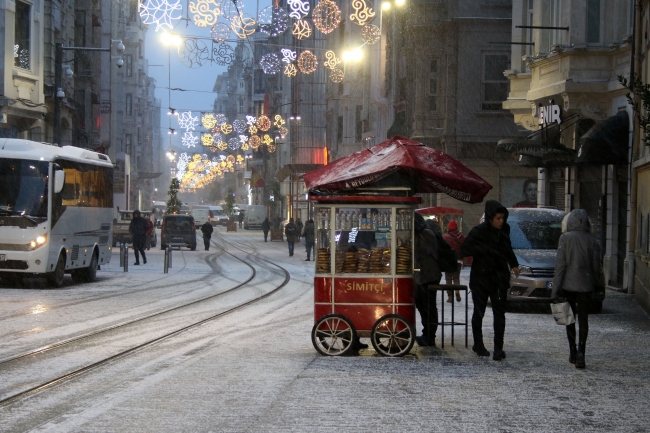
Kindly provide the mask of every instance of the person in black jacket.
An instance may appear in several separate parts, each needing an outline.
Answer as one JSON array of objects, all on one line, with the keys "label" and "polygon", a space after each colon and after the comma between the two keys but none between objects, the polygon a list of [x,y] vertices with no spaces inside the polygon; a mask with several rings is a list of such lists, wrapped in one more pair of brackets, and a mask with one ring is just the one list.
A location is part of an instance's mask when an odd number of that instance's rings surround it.
[{"label": "person in black jacket", "polygon": [[268,235],[269,231],[271,228],[271,222],[270,222],[268,217],[266,217],[261,226],[264,236],[264,241],[267,242]]},{"label": "person in black jacket", "polygon": [[203,235],[203,239],[205,248],[205,252],[209,250],[211,236],[213,232],[213,228],[210,222],[211,221],[206,221],[201,227],[201,231]]},{"label": "person in black jacket", "polygon": [[498,361],[503,359],[507,356],[503,350],[505,326],[505,313],[507,292],[510,286],[510,267],[515,275],[519,276],[518,262],[512,248],[509,235],[511,229],[507,223],[508,210],[495,200],[487,200],[485,207],[485,220],[471,230],[461,248],[462,256],[474,256],[470,274],[470,288],[474,305],[474,309],[472,317],[472,330],[474,341],[472,350],[480,356],[490,356],[483,342],[482,323],[486,308],[488,299],[491,300],[494,322],[494,350],[493,359]]},{"label": "person in black jacket", "polygon": [[414,244],[415,266],[420,271],[415,273],[416,288],[415,293],[415,299],[416,307],[420,314],[423,328],[421,336],[417,336],[416,340],[419,346],[435,346],[435,339],[438,323],[438,313],[436,303],[436,291],[432,292],[428,290],[427,286],[431,284],[439,284],[442,274],[437,263],[438,257],[437,249],[438,243],[435,232],[428,226],[421,214],[416,212],[414,216],[414,225],[415,239]]},{"label": "person in black jacket", "polygon": [[149,229],[148,221],[142,217],[140,211],[136,209],[133,212],[133,216],[129,226],[129,232],[132,237],[133,247],[136,261],[135,261],[134,265],[139,265],[139,252],[142,256],[143,262],[145,265],[147,262],[144,250],[144,247],[146,239],[146,234]]}]

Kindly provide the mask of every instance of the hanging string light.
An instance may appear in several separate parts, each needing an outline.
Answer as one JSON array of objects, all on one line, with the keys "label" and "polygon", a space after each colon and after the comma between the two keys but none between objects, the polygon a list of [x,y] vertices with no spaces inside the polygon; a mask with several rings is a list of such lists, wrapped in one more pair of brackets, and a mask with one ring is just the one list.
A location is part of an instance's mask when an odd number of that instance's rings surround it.
[{"label": "hanging string light", "polygon": [[368,6],[364,0],[352,0],[351,4],[356,13],[350,15],[350,20],[357,23],[358,25],[363,26],[371,19],[376,15],[372,8],[368,7]]},{"label": "hanging string light", "polygon": [[213,129],[216,124],[216,120],[215,116],[211,113],[206,113],[203,117],[202,115],[201,121],[203,125],[204,128],[209,129]]},{"label": "hanging string light", "polygon": [[199,137],[195,135],[191,132],[185,132],[181,139],[182,145],[185,146],[189,148],[191,147],[195,147],[198,142],[199,138]]},{"label": "hanging string light", "polygon": [[308,15],[309,11],[309,1],[295,0],[287,0],[287,3],[292,11],[289,14],[290,17],[299,20]]},{"label": "hanging string light", "polygon": [[271,122],[269,118],[265,115],[262,115],[258,117],[256,126],[257,126],[259,130],[264,131],[268,131],[271,126]]},{"label": "hanging string light", "polygon": [[201,139],[203,145],[206,146],[212,146],[214,139],[212,135],[207,133],[206,134],[202,134]]},{"label": "hanging string light", "polygon": [[213,25],[211,29],[211,36],[214,42],[218,43],[222,43],[229,39],[230,34],[231,30],[229,26],[224,23],[220,22]]},{"label": "hanging string light", "polygon": [[216,146],[219,150],[224,151],[227,149],[228,145],[225,141],[219,141]]},{"label": "hanging string light", "polygon": [[294,77],[296,76],[298,71],[297,70],[296,66],[293,64],[289,64],[285,66],[284,70],[284,74],[288,77]]},{"label": "hanging string light", "polygon": [[331,81],[335,83],[341,83],[344,77],[344,73],[342,70],[338,69],[332,69],[329,75]]},{"label": "hanging string light", "polygon": [[244,3],[240,0],[223,0],[221,6],[221,10],[222,16],[228,20],[232,20],[241,14],[244,8]]},{"label": "hanging string light", "polygon": [[251,136],[248,142],[249,146],[253,149],[256,150],[261,144],[261,140],[259,136],[255,135],[253,136]]},{"label": "hanging string light", "polygon": [[292,31],[292,35],[297,39],[301,40],[309,38],[312,32],[311,27],[308,22],[308,21],[300,19],[293,23]]},{"label": "hanging string light", "polygon": [[181,0],[146,0],[140,4],[140,8],[139,13],[144,25],[155,25],[154,29],[157,33],[160,29],[173,29],[176,23],[182,19],[182,9]]},{"label": "hanging string light", "polygon": [[289,22],[289,16],[283,8],[269,6],[261,10],[258,16],[258,23],[260,31],[273,37],[278,36],[285,32],[287,30]]},{"label": "hanging string light", "polygon": [[280,114],[276,114],[274,118],[274,126],[276,126],[278,128],[282,127],[286,123]]},{"label": "hanging string light", "polygon": [[199,121],[197,116],[192,116],[192,111],[189,111],[178,114],[178,120],[179,126],[187,131],[194,130],[197,125]]},{"label": "hanging string light", "polygon": [[326,34],[330,33],[337,28],[341,20],[341,12],[335,2],[331,0],[321,0],[314,8],[312,12],[312,19],[315,27],[323,33]]},{"label": "hanging string light", "polygon": [[234,137],[228,140],[228,147],[233,150],[237,150],[240,146],[241,145],[238,137]]},{"label": "hanging string light", "polygon": [[245,120],[239,119],[235,119],[237,120],[234,120],[232,125],[233,129],[236,133],[241,134],[245,132],[247,128],[247,124]]},{"label": "hanging string light", "polygon": [[231,125],[227,123],[223,123],[220,128],[223,134],[227,135],[232,133],[232,125]]},{"label": "hanging string light", "polygon": [[325,53],[326,61],[324,62],[324,66],[329,69],[334,69],[338,66],[337,65],[341,63],[341,59],[336,56],[334,52],[330,50]]},{"label": "hanging string light", "polygon": [[239,14],[231,20],[231,29],[240,39],[244,39],[254,34],[257,28],[257,24],[255,20],[251,17],[247,16],[243,14]]},{"label": "hanging string light", "polygon": [[281,52],[283,56],[282,61],[283,62],[288,64],[293,63],[296,59],[297,54],[295,50],[293,50],[286,48],[281,48]]},{"label": "hanging string light", "polygon": [[380,28],[378,26],[371,24],[366,24],[362,29],[361,34],[362,38],[367,44],[372,45],[379,41],[381,34]]},{"label": "hanging string light", "polygon": [[282,71],[280,56],[276,53],[269,53],[262,56],[259,62],[259,64],[265,74],[273,75],[278,73]]},{"label": "hanging string light", "polygon": [[195,25],[199,27],[204,27],[211,26],[217,23],[220,13],[220,5],[218,0],[199,0],[196,2],[189,2],[189,9]]},{"label": "hanging string light", "polygon": [[315,55],[310,51],[303,51],[298,58],[297,64],[299,69],[302,73],[307,74],[313,73],[317,69],[318,61]]},{"label": "hanging string light", "polygon": [[257,127],[254,125],[252,125],[248,127],[248,132],[252,135],[256,134],[258,131]]}]

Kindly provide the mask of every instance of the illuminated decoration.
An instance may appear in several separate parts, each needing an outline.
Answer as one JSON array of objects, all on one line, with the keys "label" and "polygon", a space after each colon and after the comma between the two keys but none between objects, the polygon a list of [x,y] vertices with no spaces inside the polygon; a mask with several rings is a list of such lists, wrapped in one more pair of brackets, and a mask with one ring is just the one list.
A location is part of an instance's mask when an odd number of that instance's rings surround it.
[{"label": "illuminated decoration", "polygon": [[203,127],[207,129],[211,129],[215,127],[216,123],[216,119],[214,115],[210,113],[208,113],[203,116],[202,116],[201,120]]},{"label": "illuminated decoration", "polygon": [[214,141],[212,134],[211,134],[205,133],[207,134],[202,134],[201,139],[203,145],[205,146],[209,146],[213,145]]},{"label": "illuminated decoration", "polygon": [[210,146],[209,149],[212,152],[217,152],[218,150],[218,148],[217,147],[213,145],[214,146]]},{"label": "illuminated decoration", "polygon": [[339,83],[343,80],[344,76],[344,72],[342,70],[338,69],[332,69],[329,75],[330,80],[335,83]]},{"label": "illuminated decoration", "polygon": [[225,141],[219,141],[216,145],[216,146],[219,150],[223,151],[227,149],[228,145]]},{"label": "illuminated decoration", "polygon": [[227,123],[223,123],[220,128],[223,134],[227,135],[231,133],[232,133],[232,125],[231,125]]},{"label": "illuminated decoration", "polygon": [[289,77],[293,77],[296,76],[298,71],[297,70],[296,66],[293,64],[289,64],[285,66],[284,70],[284,74]]},{"label": "illuminated decoration", "polygon": [[233,19],[241,14],[243,10],[244,6],[243,2],[240,0],[222,0],[221,11],[223,17],[229,20],[233,20]]},{"label": "illuminated decoration", "polygon": [[235,119],[237,120],[234,120],[232,125],[233,129],[236,133],[240,134],[245,132],[247,128],[247,124],[246,121],[239,119]]},{"label": "illuminated decoration", "polygon": [[255,125],[251,125],[248,129],[248,132],[252,135],[257,134],[258,130],[256,126]]},{"label": "illuminated decoration", "polygon": [[255,125],[257,120],[255,116],[250,115],[246,115],[246,123],[251,126]]},{"label": "illuminated decoration", "polygon": [[227,117],[223,114],[216,114],[215,118],[217,122],[217,126],[221,127],[224,124],[228,122],[228,121]]},{"label": "illuminated decoration", "polygon": [[282,34],[287,30],[289,22],[289,17],[287,13],[284,9],[270,6],[263,9],[258,16],[258,23],[260,31],[270,36],[274,37]]},{"label": "illuminated decoration", "polygon": [[140,8],[139,13],[144,25],[155,25],[154,29],[157,33],[160,29],[171,29],[176,25],[172,22],[182,18],[182,9],[181,0],[146,0],[140,4]]},{"label": "illuminated decoration", "polygon": [[268,146],[267,144],[267,148],[270,153],[271,153],[275,152],[276,148],[277,147],[273,144],[269,144]]},{"label": "illuminated decoration", "polygon": [[218,0],[199,0],[195,3],[193,2],[189,2],[189,9],[193,16],[194,24],[199,27],[206,27],[211,26],[217,23],[220,13],[220,5]]},{"label": "illuminated decoration", "polygon": [[380,28],[378,26],[371,24],[366,24],[362,29],[361,34],[362,38],[366,43],[370,45],[374,44],[380,40],[381,34]]},{"label": "illuminated decoration", "polygon": [[229,38],[231,32],[230,28],[227,24],[223,23],[217,23],[212,26],[211,31],[211,36],[214,42],[221,43],[225,41]]},{"label": "illuminated decoration", "polygon": [[210,51],[207,46],[202,40],[193,38],[187,38],[178,48],[178,54],[181,62],[186,66],[190,68],[195,68],[203,66],[209,59]]},{"label": "illuminated decoration", "polygon": [[328,34],[338,27],[341,20],[341,12],[335,2],[331,0],[321,0],[314,8],[312,12],[312,19],[315,27],[323,33]]},{"label": "illuminated decoration", "polygon": [[259,136],[255,135],[253,136],[251,136],[248,142],[249,146],[253,149],[256,150],[261,144],[261,140]]},{"label": "illuminated decoration", "polygon": [[288,64],[293,63],[296,59],[296,55],[297,57],[296,51],[290,49],[284,48],[280,50],[283,56],[282,61],[283,62]]},{"label": "illuminated decoration", "polygon": [[300,54],[297,63],[299,69],[302,73],[307,74],[313,73],[316,69],[318,65],[318,61],[315,55],[310,51],[305,51]]},{"label": "illuminated decoration", "polygon": [[237,155],[236,161],[239,163],[242,163],[244,161],[244,157],[241,155]]},{"label": "illuminated decoration", "polygon": [[241,14],[231,19],[231,29],[239,38],[244,39],[251,35],[255,33],[257,26],[256,21],[252,18],[243,14]]},{"label": "illuminated decoration", "polygon": [[235,161],[235,157],[232,155],[228,155],[226,159],[226,161],[230,163],[234,163]]},{"label": "illuminated decoration", "polygon": [[288,134],[288,129],[285,127],[281,127],[278,129],[278,133],[282,136],[284,137],[285,136]]},{"label": "illuminated decoration", "polygon": [[247,143],[243,143],[241,146],[241,150],[245,151],[249,150],[249,146],[248,141]]},{"label": "illuminated decoration", "polygon": [[178,114],[178,120],[179,126],[187,131],[194,130],[197,125],[199,121],[197,116],[192,116],[192,111],[189,111]]},{"label": "illuminated decoration", "polygon": [[287,3],[292,11],[289,14],[290,17],[299,20],[308,15],[310,6],[309,1],[293,0],[287,0]]},{"label": "illuminated decoration", "polygon": [[278,114],[276,114],[274,118],[274,126],[276,126],[278,128],[282,127],[286,123],[282,116]]},{"label": "illuminated decoration", "polygon": [[191,132],[185,132],[181,140],[182,144],[183,145],[189,148],[194,147],[195,147],[198,142],[199,138],[199,137],[195,135]]},{"label": "illuminated decoration", "polygon": [[358,25],[363,26],[371,19],[376,15],[372,8],[368,7],[364,0],[352,0],[352,6],[356,13],[350,15],[350,20],[357,23]]},{"label": "illuminated decoration", "polygon": [[237,150],[239,148],[241,144],[238,137],[234,137],[228,140],[228,147],[233,150]]},{"label": "illuminated decoration", "polygon": [[341,59],[337,57],[336,56],[334,52],[330,50],[325,53],[326,61],[324,62],[324,66],[329,69],[336,69],[337,65],[341,63]]},{"label": "illuminated decoration", "polygon": [[268,146],[269,144],[273,144],[274,140],[267,134],[265,134],[262,139],[262,143],[267,145]]},{"label": "illuminated decoration", "polygon": [[239,137],[240,145],[244,145],[243,144],[248,142],[248,136],[243,134],[241,135],[239,135]]},{"label": "illuminated decoration", "polygon": [[280,57],[277,53],[269,53],[262,56],[259,62],[259,64],[265,74],[269,74],[272,75],[280,73],[282,69]]},{"label": "illuminated decoration", "polygon": [[213,143],[215,143],[215,146],[219,141],[223,141],[224,138],[223,137],[220,133],[214,133],[212,134],[213,138]]},{"label": "illuminated decoration", "polygon": [[300,20],[294,21],[292,29],[292,34],[295,38],[300,40],[304,39],[309,38],[312,32],[311,27],[307,20]]},{"label": "illuminated decoration", "polygon": [[235,58],[235,53],[233,47],[226,43],[221,43],[219,44],[213,44],[212,51],[212,61],[217,64],[221,66],[229,66],[234,62]]},{"label": "illuminated decoration", "polygon": [[257,126],[259,130],[264,131],[268,131],[271,126],[271,122],[269,118],[265,115],[261,115],[257,120],[256,126]]}]

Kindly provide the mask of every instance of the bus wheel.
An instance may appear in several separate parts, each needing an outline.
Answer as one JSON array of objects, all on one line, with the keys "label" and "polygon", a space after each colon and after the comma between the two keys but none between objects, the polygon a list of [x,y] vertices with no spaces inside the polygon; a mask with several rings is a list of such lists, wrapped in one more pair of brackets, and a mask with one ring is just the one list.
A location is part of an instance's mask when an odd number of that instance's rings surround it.
[{"label": "bus wheel", "polygon": [[97,253],[93,253],[89,266],[86,268],[79,269],[72,272],[72,278],[75,283],[93,282],[97,280],[98,258]]},{"label": "bus wheel", "polygon": [[51,286],[55,288],[59,288],[63,286],[65,270],[65,259],[63,254],[60,254],[54,271],[47,273],[47,279]]}]

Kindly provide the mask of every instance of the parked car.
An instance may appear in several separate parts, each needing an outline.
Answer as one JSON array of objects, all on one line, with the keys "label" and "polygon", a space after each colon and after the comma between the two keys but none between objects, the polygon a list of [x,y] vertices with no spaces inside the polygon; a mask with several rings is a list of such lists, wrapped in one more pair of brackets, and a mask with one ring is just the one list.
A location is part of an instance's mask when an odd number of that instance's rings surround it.
[{"label": "parked car", "polygon": [[216,205],[195,205],[192,209],[207,209],[209,212],[208,216],[211,224],[213,226],[221,225],[226,226],[228,223],[229,218],[222,206]]},{"label": "parked car", "polygon": [[206,222],[210,220],[210,212],[208,209],[194,208],[191,210],[191,214],[194,218],[195,222],[196,225],[200,227],[202,225]]},{"label": "parked car", "polygon": [[165,249],[168,244],[176,246],[184,245],[191,250],[194,251],[197,245],[196,234],[196,230],[194,218],[190,215],[166,215],[163,219],[161,231],[161,249]]},{"label": "parked car", "polygon": [[261,229],[262,222],[263,222],[267,215],[266,207],[263,205],[249,205],[246,210],[243,221],[244,229]]},{"label": "parked car", "polygon": [[[132,211],[128,211],[118,210],[118,217],[113,222],[113,233],[112,246],[115,247],[119,244],[123,243],[132,244],[132,238],[129,232],[129,228],[132,217]],[[147,237],[145,244],[145,248],[148,249],[157,245],[157,235],[154,227],[154,229],[151,235]],[[154,225],[156,224],[155,219],[155,215],[153,212],[145,211],[141,211],[141,216],[147,219],[154,218]]]}]

